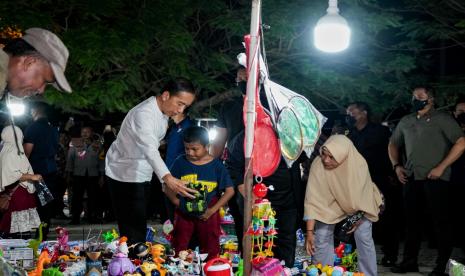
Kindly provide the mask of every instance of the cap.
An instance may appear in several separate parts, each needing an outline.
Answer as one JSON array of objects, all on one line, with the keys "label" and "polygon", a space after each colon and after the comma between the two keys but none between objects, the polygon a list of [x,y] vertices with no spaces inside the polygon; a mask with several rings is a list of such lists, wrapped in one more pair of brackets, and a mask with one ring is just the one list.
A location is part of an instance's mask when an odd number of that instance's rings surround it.
[{"label": "cap", "polygon": [[37,50],[50,64],[53,71],[56,82],[53,85],[59,90],[71,93],[72,90],[64,74],[69,54],[68,50],[62,41],[53,33],[47,30],[40,28],[30,28],[25,31],[25,35],[21,37],[24,40]]}]

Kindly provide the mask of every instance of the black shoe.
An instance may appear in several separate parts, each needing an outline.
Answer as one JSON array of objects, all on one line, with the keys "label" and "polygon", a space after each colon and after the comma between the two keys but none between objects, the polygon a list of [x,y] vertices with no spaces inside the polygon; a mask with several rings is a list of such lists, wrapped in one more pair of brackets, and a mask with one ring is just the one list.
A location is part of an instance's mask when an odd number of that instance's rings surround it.
[{"label": "black shoe", "polygon": [[435,270],[434,270],[427,275],[429,276],[448,276],[448,274],[446,273]]},{"label": "black shoe", "polygon": [[401,264],[393,266],[390,270],[392,273],[396,273],[403,274],[409,272],[419,272],[418,266],[416,265],[405,265],[401,263]]},{"label": "black shoe", "polygon": [[383,257],[380,263],[382,266],[387,267],[392,267],[396,265],[396,260],[391,258]]}]

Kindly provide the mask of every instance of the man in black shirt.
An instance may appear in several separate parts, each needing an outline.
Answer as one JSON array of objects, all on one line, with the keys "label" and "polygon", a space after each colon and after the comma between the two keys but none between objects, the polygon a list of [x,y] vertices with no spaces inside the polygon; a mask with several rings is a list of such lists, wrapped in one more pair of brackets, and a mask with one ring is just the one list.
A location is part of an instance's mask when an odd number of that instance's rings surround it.
[{"label": "man in black shirt", "polygon": [[[243,112],[244,95],[246,94],[247,73],[245,68],[242,67],[238,69],[236,78],[237,86],[241,91],[242,95],[235,97],[223,104],[220,110],[216,127],[217,132],[217,136],[212,144],[212,155],[216,158],[220,158],[224,156],[224,151],[226,154],[226,161],[229,157],[230,145],[232,144],[232,140],[244,129]],[[243,200],[236,186],[235,189],[235,195],[228,203],[230,210],[235,222],[235,230],[239,243],[239,251],[242,251],[243,225],[243,217],[240,210],[243,208]],[[231,175],[232,179],[235,184],[236,180]],[[243,182],[241,178],[239,182]]]},{"label": "man in black shirt", "polygon": [[381,262],[382,266],[391,266],[395,264],[397,260],[399,241],[399,231],[398,226],[400,220],[402,198],[400,185],[393,181],[393,175],[388,155],[387,146],[389,142],[390,132],[388,128],[370,121],[370,108],[365,102],[355,102],[348,105],[346,121],[349,128],[349,132],[348,136],[354,144],[354,145],[367,162],[372,180],[378,187],[385,197],[387,207],[385,212],[380,218],[380,222],[375,225],[375,239],[377,233],[382,243],[384,256]]},{"label": "man in black shirt", "polygon": [[[451,189],[452,201],[452,209],[456,217],[460,217],[463,216],[463,205],[462,198],[465,193],[465,154],[463,154],[457,161],[452,164]],[[459,124],[465,135],[465,97],[457,100],[453,113],[455,118]],[[460,224],[461,224],[461,220],[457,219],[453,221],[454,225],[454,240],[457,246],[461,248],[465,251],[465,237],[463,234],[463,229]]]}]

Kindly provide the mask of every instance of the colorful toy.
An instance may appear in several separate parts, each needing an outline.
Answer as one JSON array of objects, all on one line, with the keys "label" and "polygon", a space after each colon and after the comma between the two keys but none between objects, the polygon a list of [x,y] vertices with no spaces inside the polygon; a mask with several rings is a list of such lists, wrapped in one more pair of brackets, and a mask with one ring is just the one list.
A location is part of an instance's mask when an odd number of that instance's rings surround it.
[{"label": "colorful toy", "polygon": [[152,271],[157,269],[159,267],[155,264],[150,262],[145,262],[139,267],[142,272],[143,272],[145,276],[150,276],[152,275]]},{"label": "colorful toy", "polygon": [[267,188],[263,183],[259,183],[254,186],[253,191],[256,199],[252,209],[252,221],[247,232],[247,234],[252,236],[252,264],[257,265],[264,263],[266,259],[274,256],[272,250],[274,246],[274,238],[276,237],[277,233],[275,226],[276,222],[275,213],[271,207],[271,203],[267,200],[262,198],[267,194]]},{"label": "colorful toy", "polygon": [[341,262],[341,266],[345,267],[347,271],[348,271],[352,272],[357,271],[357,252],[355,251],[342,257]]},{"label": "colorful toy", "polygon": [[336,257],[342,258],[344,254],[345,245],[346,244],[342,242],[334,249],[336,255],[338,256]]},{"label": "colorful toy", "polygon": [[111,276],[120,276],[125,275],[123,274],[127,272],[131,273],[134,273],[135,269],[135,267],[132,263],[127,256],[128,256],[128,252],[129,252],[127,244],[127,238],[123,236],[123,237],[120,238],[117,253],[113,257],[109,265],[108,266],[108,275]]},{"label": "colorful toy", "polygon": [[232,269],[231,264],[228,260],[220,258],[215,258],[210,260],[205,264],[204,271],[206,276],[230,276],[232,273]]},{"label": "colorful toy", "polygon": [[74,253],[70,252],[68,254],[59,256],[58,259],[60,261],[69,262],[78,261],[82,258],[80,256],[76,256]]},{"label": "colorful toy", "polygon": [[186,186],[187,187],[196,191],[194,195],[196,197],[192,199],[190,198],[186,198],[185,207],[187,212],[188,212],[195,215],[200,215],[204,213],[207,209],[208,208],[207,203],[208,205],[207,198],[208,188],[200,183],[189,182]]},{"label": "colorful toy", "polygon": [[237,270],[235,274],[233,275],[238,276],[243,276],[244,273],[243,260],[241,259],[238,264]]},{"label": "colorful toy", "polygon": [[44,269],[41,276],[63,276],[63,274],[59,269],[58,267],[52,267],[50,268]]},{"label": "colorful toy", "polygon": [[101,252],[86,252],[86,275],[91,276],[98,276],[102,275],[103,270],[101,256]]},{"label": "colorful toy", "polygon": [[138,243],[132,246],[134,251],[133,252],[139,259],[143,259],[148,255],[150,246],[150,243]]},{"label": "colorful toy", "polygon": [[159,244],[154,244],[156,245],[152,245],[150,249],[150,254],[151,252],[153,262],[154,262],[158,264],[162,264],[166,261],[165,260],[164,258],[161,258],[165,256],[165,248],[163,245]]},{"label": "colorful toy", "polygon": [[57,250],[63,252],[69,251],[69,247],[68,242],[69,238],[69,234],[66,228],[60,227],[56,227],[55,230],[57,237],[58,242],[56,246],[58,247],[54,250]]},{"label": "colorful toy", "polygon": [[32,271],[28,273],[28,276],[42,276],[43,268],[44,270],[44,265],[49,264],[51,260],[48,249],[44,248],[40,254],[38,258],[37,264],[35,270]]},{"label": "colorful toy", "polygon": [[48,225],[45,223],[41,223],[39,226],[39,235],[38,239],[33,239],[28,242],[28,247],[33,249],[33,253],[35,259],[36,258],[39,256],[38,253],[38,249],[43,239],[43,227],[45,227]]},{"label": "colorful toy", "polygon": [[165,221],[162,227],[162,230],[164,235],[166,239],[170,242],[172,241],[172,233],[174,229],[174,227],[170,220],[166,220],[168,221]]},{"label": "colorful toy", "polygon": [[266,259],[266,260],[259,264],[254,264],[253,266],[251,275],[254,276],[267,276],[282,275],[283,273],[283,268],[279,260],[272,258],[268,259]]}]

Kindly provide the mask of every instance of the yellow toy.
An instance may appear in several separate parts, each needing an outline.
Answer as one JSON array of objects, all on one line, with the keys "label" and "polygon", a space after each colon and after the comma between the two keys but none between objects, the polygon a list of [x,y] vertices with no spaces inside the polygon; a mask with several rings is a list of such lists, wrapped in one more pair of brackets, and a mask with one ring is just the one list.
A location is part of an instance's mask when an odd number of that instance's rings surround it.
[{"label": "yellow toy", "polygon": [[58,257],[58,259],[59,261],[72,262],[81,260],[81,257],[79,256],[77,256],[73,253],[71,252],[67,255],[62,255]]},{"label": "yellow toy", "polygon": [[153,270],[158,268],[158,267],[155,263],[145,262],[140,266],[141,271],[146,275],[144,276],[151,276],[151,274]]},{"label": "yellow toy", "polygon": [[325,272],[327,276],[331,276],[333,271],[333,267],[329,266],[330,265],[325,265],[321,270],[324,274]]},{"label": "yellow toy", "polygon": [[151,253],[153,262],[154,262],[157,264],[162,264],[166,261],[161,257],[165,255],[165,248],[163,245],[159,244],[156,244],[151,246]]}]

